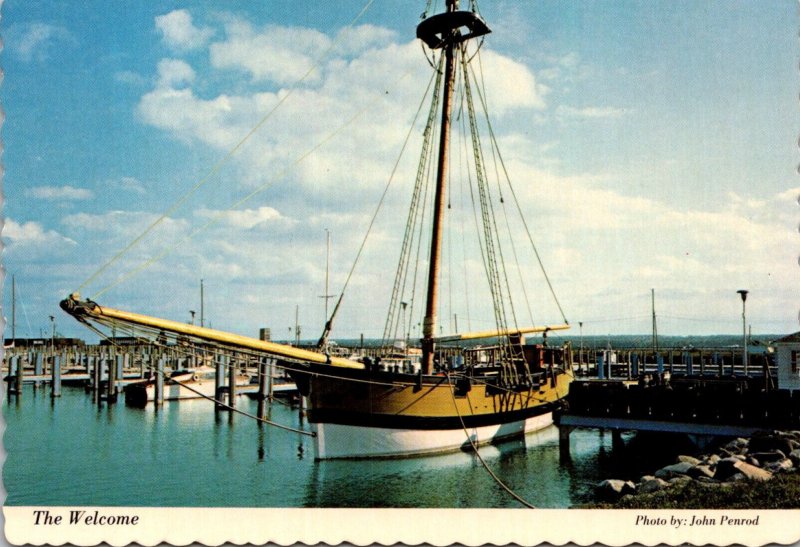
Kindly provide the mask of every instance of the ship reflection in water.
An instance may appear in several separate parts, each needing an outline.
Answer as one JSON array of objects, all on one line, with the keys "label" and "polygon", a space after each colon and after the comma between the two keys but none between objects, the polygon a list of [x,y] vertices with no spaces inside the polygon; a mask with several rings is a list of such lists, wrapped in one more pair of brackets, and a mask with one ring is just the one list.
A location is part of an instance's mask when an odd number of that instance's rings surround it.
[{"label": "ship reflection in water", "polygon": [[[248,416],[214,411],[212,402],[199,400],[165,403],[163,407],[95,406],[80,388],[65,388],[62,397],[54,403],[46,392],[27,388],[18,405],[11,403],[4,408],[6,421],[4,478],[8,505],[53,505],[247,507],[515,508],[521,505],[502,489],[485,469],[480,459],[513,491],[538,508],[564,508],[593,500],[593,485],[609,476],[638,478],[636,464],[655,469],[658,455],[670,459],[663,447],[671,443],[629,442],[625,453],[612,452],[612,437],[590,430],[574,430],[571,436],[571,462],[559,460],[558,429],[554,426],[512,441],[479,448],[480,460],[471,450],[433,456],[399,459],[313,461],[313,438],[267,426],[260,427]],[[303,429],[308,427],[295,407],[274,402],[268,418],[282,424]],[[255,413],[257,403],[243,396],[236,405],[244,412]],[[42,449],[42,439],[47,439],[48,449]]]}]

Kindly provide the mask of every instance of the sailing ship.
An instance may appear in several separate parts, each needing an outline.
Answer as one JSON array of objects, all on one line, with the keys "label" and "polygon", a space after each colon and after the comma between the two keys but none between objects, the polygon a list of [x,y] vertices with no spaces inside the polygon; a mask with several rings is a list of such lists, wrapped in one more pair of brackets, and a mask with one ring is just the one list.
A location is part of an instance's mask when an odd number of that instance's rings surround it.
[{"label": "sailing ship", "polygon": [[[315,437],[316,459],[412,456],[465,449],[522,435],[552,425],[554,413],[561,409],[572,379],[570,347],[548,345],[547,333],[568,328],[568,324],[518,327],[507,311],[510,290],[500,265],[499,239],[490,231],[496,229],[480,153],[472,159],[483,227],[480,246],[490,289],[495,329],[437,337],[440,274],[449,164],[448,155],[457,71],[464,90],[459,94],[470,108],[460,107],[473,135],[472,148],[478,150],[469,65],[475,51],[468,53],[467,44],[479,45],[491,30],[476,10],[460,10],[458,0],[446,0],[446,11],[426,17],[417,27],[417,36],[437,60],[433,68],[438,81],[434,87],[431,111],[423,137],[423,156],[435,157],[435,177],[429,239],[424,313],[419,348],[390,347],[391,355],[372,357],[344,357],[327,350],[338,302],[315,348],[302,348],[102,306],[75,293],[63,300],[60,307],[80,321],[105,325],[128,325],[155,333],[175,333],[186,339],[270,356],[291,375],[306,400],[308,421]],[[396,332],[398,309],[407,310],[401,289],[406,279],[398,267],[385,333]],[[414,237],[407,228],[401,255],[408,254]],[[428,154],[428,145],[435,137],[438,117],[438,154]],[[543,335],[539,343],[527,344],[525,337],[532,334]],[[422,201],[420,184],[416,184],[412,204]],[[468,347],[480,340],[490,340],[489,345]],[[407,321],[403,316],[403,332],[408,334]],[[417,178],[430,169],[420,167]]]}]

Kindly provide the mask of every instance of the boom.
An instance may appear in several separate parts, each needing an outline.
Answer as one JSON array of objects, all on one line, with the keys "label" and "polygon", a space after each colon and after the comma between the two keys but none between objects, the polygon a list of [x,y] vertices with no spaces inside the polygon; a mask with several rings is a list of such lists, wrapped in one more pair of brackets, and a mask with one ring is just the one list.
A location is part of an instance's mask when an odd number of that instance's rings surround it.
[{"label": "boom", "polygon": [[260,351],[283,358],[346,368],[364,369],[363,363],[349,359],[332,356],[283,344],[274,343],[224,331],[191,325],[175,321],[104,307],[90,300],[81,301],[79,293],[74,293],[60,303],[60,307],[79,321],[86,323],[90,320],[128,324],[193,337],[201,340]]}]

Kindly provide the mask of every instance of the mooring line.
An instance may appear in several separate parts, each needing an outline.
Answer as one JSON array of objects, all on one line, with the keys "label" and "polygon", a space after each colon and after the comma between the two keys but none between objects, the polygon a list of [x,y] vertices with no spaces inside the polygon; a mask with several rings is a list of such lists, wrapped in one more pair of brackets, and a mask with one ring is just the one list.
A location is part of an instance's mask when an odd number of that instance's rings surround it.
[{"label": "mooring line", "polygon": [[[312,437],[316,437],[316,433],[312,431],[302,430],[294,428],[263,418],[257,416],[239,409],[218,399],[206,395],[189,385],[174,379],[169,379],[173,382],[191,391],[200,397],[215,403],[219,406],[225,409],[253,419],[259,422],[285,430],[296,433]],[[114,348],[122,347],[101,331],[95,328],[94,331],[110,342]],[[152,365],[148,363],[147,367],[150,371],[160,375],[166,380],[165,373]],[[161,345],[157,342],[151,341],[149,345],[171,349]],[[233,365],[225,365],[229,367]]]},{"label": "mooring line", "polygon": [[470,444],[474,453],[485,469],[500,487],[522,504],[528,508],[535,509],[535,506],[520,496],[509,487],[493,472],[480,454],[478,448],[472,439],[466,427],[462,416],[458,408],[453,386],[450,380],[450,375],[448,371],[445,371],[451,395],[457,415],[461,424],[466,437]]}]

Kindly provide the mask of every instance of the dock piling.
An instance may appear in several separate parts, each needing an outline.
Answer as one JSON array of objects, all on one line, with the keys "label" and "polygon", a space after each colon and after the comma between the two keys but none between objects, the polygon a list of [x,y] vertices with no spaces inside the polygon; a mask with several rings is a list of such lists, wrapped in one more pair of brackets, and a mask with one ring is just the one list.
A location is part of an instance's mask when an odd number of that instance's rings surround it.
[{"label": "dock piling", "polygon": [[231,409],[235,408],[236,386],[236,375],[238,361],[231,359],[229,363],[228,374],[228,404]]},{"label": "dock piling", "polygon": [[91,384],[93,396],[93,402],[98,405],[100,404],[101,376],[103,360],[100,356],[93,357],[93,364],[91,380]]},{"label": "dock piling", "polygon": [[112,357],[106,360],[108,372],[107,375],[107,388],[106,401],[110,404],[114,403],[116,399],[116,358],[112,356]]},{"label": "dock piling", "polygon": [[[43,356],[42,352],[34,352],[32,359],[34,363],[34,374],[38,377],[43,375]],[[37,380],[33,383],[35,388],[40,386],[42,381]]]},{"label": "dock piling", "polygon": [[16,364],[16,395],[18,398],[21,397],[22,393],[24,374],[24,358],[20,355],[15,356]]},{"label": "dock piling", "polygon": [[157,362],[157,368],[155,382],[155,388],[154,403],[157,407],[163,405],[164,397],[164,379],[165,359],[162,355]]},{"label": "dock piling", "polygon": [[215,361],[216,370],[215,379],[215,397],[216,401],[215,408],[218,410],[222,408],[222,390],[224,377],[225,363],[227,356],[217,353]]},{"label": "dock piling", "polygon": [[51,376],[51,397],[56,398],[61,396],[61,357],[58,355],[53,355],[52,359]]},{"label": "dock piling", "polygon": [[263,425],[262,420],[264,420],[266,413],[267,383],[271,367],[266,366],[268,359],[264,357],[259,359],[258,373],[259,377],[257,418],[259,419],[259,427]]}]

